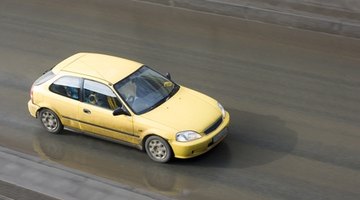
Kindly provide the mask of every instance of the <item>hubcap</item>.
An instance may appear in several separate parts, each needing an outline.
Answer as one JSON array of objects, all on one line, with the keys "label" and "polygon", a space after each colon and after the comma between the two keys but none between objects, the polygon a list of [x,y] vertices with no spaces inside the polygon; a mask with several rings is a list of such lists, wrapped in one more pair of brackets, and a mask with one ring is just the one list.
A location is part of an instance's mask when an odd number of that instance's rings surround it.
[{"label": "hubcap", "polygon": [[50,131],[55,131],[58,126],[58,122],[55,116],[51,113],[47,111],[43,113],[41,117],[42,122],[46,128]]},{"label": "hubcap", "polygon": [[162,160],[166,158],[167,154],[167,150],[165,145],[159,140],[154,139],[149,142],[149,150],[152,156],[157,159],[160,160]]}]

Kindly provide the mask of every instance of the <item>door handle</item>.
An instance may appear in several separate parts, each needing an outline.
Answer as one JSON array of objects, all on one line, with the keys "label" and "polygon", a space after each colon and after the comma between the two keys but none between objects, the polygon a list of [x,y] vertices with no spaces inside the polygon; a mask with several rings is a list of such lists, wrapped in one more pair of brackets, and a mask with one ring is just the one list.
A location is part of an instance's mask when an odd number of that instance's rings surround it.
[{"label": "door handle", "polygon": [[83,112],[87,114],[91,114],[91,111],[87,109],[85,109],[84,107]]}]

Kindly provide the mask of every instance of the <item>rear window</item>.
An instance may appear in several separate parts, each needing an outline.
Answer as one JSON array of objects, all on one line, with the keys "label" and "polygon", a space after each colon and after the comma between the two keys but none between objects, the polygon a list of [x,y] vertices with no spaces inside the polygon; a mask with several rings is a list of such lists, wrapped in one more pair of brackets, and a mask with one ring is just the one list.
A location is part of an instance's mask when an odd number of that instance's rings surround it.
[{"label": "rear window", "polygon": [[40,85],[44,83],[54,77],[55,77],[55,75],[52,71],[52,70],[45,72],[44,74],[37,79],[34,83],[34,85]]}]

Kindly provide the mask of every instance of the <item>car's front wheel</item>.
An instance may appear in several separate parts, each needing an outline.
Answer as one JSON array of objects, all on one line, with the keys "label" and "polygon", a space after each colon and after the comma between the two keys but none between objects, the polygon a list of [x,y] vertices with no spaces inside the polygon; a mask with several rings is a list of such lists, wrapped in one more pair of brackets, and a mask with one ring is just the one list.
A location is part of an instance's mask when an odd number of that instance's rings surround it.
[{"label": "car's front wheel", "polygon": [[55,134],[58,134],[63,130],[63,126],[59,118],[56,114],[56,113],[49,109],[42,109],[39,114],[39,118],[41,122],[48,132]]},{"label": "car's front wheel", "polygon": [[157,162],[161,162],[164,163],[169,161],[172,157],[172,151],[170,145],[162,138],[158,136],[151,136],[147,138],[145,144],[145,148],[148,155],[151,159]]}]

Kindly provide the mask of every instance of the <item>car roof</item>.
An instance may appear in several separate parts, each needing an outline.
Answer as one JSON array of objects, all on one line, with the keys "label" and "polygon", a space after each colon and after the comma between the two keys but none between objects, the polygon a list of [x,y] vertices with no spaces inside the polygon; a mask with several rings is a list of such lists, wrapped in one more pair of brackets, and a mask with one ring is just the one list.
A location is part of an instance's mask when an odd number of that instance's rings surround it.
[{"label": "car roof", "polygon": [[55,66],[52,71],[56,74],[62,71],[67,72],[73,73],[81,75],[89,76],[104,80],[112,84],[114,84],[126,77],[141,67],[143,64],[123,58],[101,54],[93,53],[77,53],[64,60]]}]

